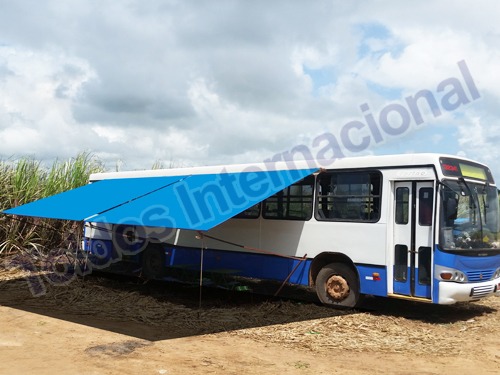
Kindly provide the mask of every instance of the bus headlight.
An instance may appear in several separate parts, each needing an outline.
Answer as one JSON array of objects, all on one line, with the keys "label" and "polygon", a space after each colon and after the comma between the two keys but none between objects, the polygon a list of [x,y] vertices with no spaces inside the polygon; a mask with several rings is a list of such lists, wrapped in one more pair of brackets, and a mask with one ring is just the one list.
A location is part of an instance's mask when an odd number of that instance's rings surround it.
[{"label": "bus headlight", "polygon": [[493,279],[495,279],[500,278],[500,268],[498,268],[493,275]]},{"label": "bus headlight", "polygon": [[468,280],[467,276],[461,271],[452,268],[436,265],[435,270],[435,275],[436,279],[443,281],[449,281],[463,283],[467,282]]}]

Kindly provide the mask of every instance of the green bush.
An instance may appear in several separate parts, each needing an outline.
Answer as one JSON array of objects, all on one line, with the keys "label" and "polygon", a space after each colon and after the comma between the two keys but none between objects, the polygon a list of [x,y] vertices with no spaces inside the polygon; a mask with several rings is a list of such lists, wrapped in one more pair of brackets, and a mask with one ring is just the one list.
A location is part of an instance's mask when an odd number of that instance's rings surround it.
[{"label": "green bush", "polygon": [[[28,157],[13,161],[0,161],[0,210],[11,208],[87,184],[91,173],[100,172],[105,169],[96,157],[89,153],[84,152],[66,161],[56,160],[50,168],[45,168],[40,161]],[[0,215],[0,256],[26,251],[42,253],[52,248],[67,247],[69,242],[74,241],[75,237],[79,237],[82,229],[82,223],[8,215]]]}]

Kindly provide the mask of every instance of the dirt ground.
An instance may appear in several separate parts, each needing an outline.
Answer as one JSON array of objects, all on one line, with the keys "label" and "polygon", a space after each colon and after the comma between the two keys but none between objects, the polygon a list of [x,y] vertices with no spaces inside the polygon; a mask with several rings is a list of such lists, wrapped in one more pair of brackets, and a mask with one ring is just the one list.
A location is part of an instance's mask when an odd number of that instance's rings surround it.
[{"label": "dirt ground", "polygon": [[[319,306],[312,295],[301,301],[288,298],[277,299],[253,293],[204,288],[200,299],[200,289],[194,286],[155,282],[129,278],[114,278],[93,275],[75,280],[64,286],[52,286],[41,276],[46,293],[34,298],[23,275],[19,271],[2,269],[0,273],[0,374],[7,374],[312,374],[438,374],[449,373],[500,374],[500,298],[493,297],[476,303],[447,306],[420,304],[406,301],[368,298],[360,309],[355,311],[340,311]],[[296,291],[292,289],[282,292],[290,298]]]}]

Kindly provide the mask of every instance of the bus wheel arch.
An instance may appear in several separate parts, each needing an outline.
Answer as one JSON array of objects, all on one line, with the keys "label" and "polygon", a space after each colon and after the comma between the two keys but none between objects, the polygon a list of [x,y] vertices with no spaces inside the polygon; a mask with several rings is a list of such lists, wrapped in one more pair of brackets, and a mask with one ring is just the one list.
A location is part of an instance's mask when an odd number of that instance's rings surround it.
[{"label": "bus wheel arch", "polygon": [[310,285],[314,287],[318,297],[323,304],[331,306],[352,308],[358,305],[361,300],[359,275],[355,266],[351,259],[344,255],[339,253],[322,253],[314,259],[310,269]]}]

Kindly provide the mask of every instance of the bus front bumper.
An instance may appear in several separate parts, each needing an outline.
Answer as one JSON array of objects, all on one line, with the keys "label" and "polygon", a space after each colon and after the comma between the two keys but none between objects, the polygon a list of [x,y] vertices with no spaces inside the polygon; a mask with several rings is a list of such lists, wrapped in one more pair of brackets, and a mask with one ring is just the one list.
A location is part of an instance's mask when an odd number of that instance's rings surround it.
[{"label": "bus front bumper", "polygon": [[439,295],[438,304],[453,304],[457,302],[475,301],[476,300],[494,295],[500,298],[500,278],[499,278],[485,282],[477,283],[468,283],[460,284],[462,283],[439,281]]}]

